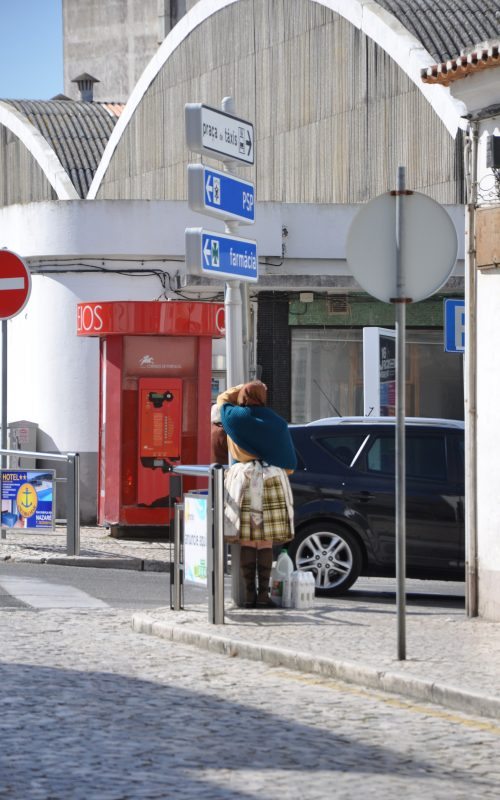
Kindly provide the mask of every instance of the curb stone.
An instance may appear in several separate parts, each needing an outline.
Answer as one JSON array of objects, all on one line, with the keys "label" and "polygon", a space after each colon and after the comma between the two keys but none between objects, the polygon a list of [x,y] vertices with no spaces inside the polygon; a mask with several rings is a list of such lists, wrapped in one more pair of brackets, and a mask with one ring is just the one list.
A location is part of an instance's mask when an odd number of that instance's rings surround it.
[{"label": "curb stone", "polygon": [[110,556],[93,557],[85,556],[56,556],[46,555],[34,556],[14,555],[8,554],[0,559],[4,562],[30,564],[44,564],[62,566],[83,567],[117,569],[156,572],[168,572],[170,569],[170,562],[156,560]]},{"label": "curb stone", "polygon": [[500,719],[500,699],[483,694],[465,691],[459,688],[395,672],[391,672],[349,662],[268,645],[258,644],[157,621],[142,612],[132,616],[132,628],[135,632],[150,635],[193,646],[223,655],[248,659],[307,673],[315,674],[429,703],[435,704],[476,716],[484,716]]}]

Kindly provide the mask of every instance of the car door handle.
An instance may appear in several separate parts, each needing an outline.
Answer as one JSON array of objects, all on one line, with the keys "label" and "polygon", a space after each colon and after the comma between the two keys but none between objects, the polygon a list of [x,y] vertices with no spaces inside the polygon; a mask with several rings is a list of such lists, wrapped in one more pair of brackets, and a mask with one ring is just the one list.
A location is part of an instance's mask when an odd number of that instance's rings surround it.
[{"label": "car door handle", "polygon": [[374,500],[376,496],[375,494],[365,490],[357,493],[353,493],[351,496],[355,499],[356,499],[362,502],[367,502],[371,500]]}]

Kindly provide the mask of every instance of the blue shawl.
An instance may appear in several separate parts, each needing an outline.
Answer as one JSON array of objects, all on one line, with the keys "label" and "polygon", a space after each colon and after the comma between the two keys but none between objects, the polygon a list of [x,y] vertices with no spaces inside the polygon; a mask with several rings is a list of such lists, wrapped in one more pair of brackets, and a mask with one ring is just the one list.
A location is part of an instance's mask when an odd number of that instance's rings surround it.
[{"label": "blue shawl", "polygon": [[259,406],[237,406],[226,402],[221,408],[221,420],[224,430],[237,446],[270,465],[286,469],[295,470],[297,463],[297,458],[289,431],[287,422],[270,408]]}]

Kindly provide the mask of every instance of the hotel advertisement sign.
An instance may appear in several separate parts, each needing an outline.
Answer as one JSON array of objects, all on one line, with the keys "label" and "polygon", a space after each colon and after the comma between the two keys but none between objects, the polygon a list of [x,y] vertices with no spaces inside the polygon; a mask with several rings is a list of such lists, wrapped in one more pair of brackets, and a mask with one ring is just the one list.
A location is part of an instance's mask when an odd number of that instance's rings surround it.
[{"label": "hotel advertisement sign", "polygon": [[36,530],[53,530],[55,526],[55,505],[54,470],[29,470],[1,469],[1,528]]}]

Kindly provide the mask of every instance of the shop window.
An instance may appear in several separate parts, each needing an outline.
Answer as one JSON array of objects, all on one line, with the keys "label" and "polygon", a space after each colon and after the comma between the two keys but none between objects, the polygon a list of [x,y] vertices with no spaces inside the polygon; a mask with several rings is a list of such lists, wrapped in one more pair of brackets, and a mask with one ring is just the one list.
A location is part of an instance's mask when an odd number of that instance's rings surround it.
[{"label": "shop window", "polygon": [[[330,328],[292,328],[291,395],[291,422],[302,423],[327,417],[363,415],[363,362],[362,329]],[[438,417],[463,420],[463,360],[460,355],[444,351],[442,330],[407,329],[406,416]]]}]

